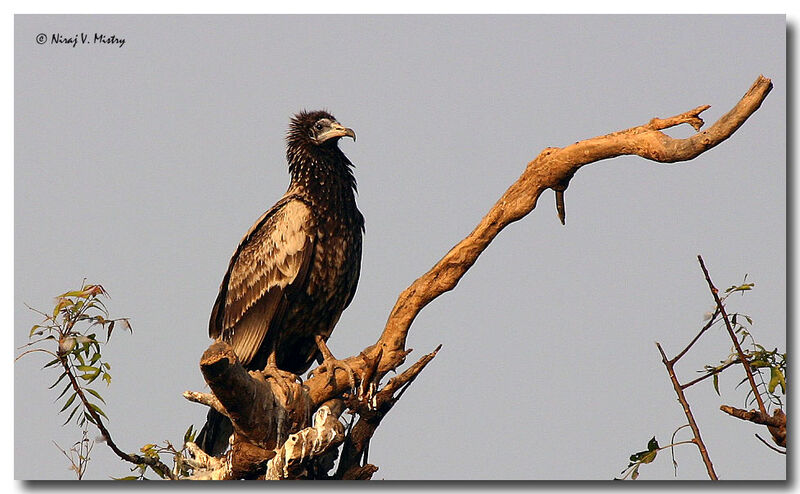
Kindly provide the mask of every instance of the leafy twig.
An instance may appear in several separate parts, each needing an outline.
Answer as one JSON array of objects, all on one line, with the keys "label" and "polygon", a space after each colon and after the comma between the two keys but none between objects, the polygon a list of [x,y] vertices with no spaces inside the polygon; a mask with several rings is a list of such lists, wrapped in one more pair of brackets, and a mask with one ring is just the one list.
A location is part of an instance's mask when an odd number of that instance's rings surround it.
[{"label": "leafy twig", "polygon": [[762,413],[768,413],[758,390],[751,370],[749,361],[743,351],[731,325],[731,323],[724,306],[718,294],[718,290],[714,285],[711,279],[708,271],[704,263],[702,256],[698,255],[697,257],[713,297],[722,316],[731,339],[736,349],[739,358],[744,368],[757,402]]}]

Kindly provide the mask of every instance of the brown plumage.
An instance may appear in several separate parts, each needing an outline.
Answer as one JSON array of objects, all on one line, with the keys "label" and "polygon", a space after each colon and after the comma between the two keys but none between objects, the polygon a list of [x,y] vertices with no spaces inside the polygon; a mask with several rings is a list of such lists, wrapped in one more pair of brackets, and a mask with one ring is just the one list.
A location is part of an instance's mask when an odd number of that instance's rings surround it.
[{"label": "brown plumage", "polygon": [[[351,163],[338,147],[339,138],[349,136],[355,139],[355,133],[339,124],[331,114],[322,111],[308,112],[303,111],[292,118],[287,138],[287,157],[291,179],[288,190],[276,204],[261,216],[245,235],[231,259],[210,317],[209,336],[228,342],[244,366],[251,370],[263,370],[271,358],[278,369],[296,374],[304,373],[315,360],[322,360],[314,336],[319,335],[327,341],[342,312],[352,300],[359,277],[364,221],[355,201],[356,184]],[[223,450],[231,429],[227,418],[211,410],[207,423],[196,442],[207,452],[216,455]]]}]

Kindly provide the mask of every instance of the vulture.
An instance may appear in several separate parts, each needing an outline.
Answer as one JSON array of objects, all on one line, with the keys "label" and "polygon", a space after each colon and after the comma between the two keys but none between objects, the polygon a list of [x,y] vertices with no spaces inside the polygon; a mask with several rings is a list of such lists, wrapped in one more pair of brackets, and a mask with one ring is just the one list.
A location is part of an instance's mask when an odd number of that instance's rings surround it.
[{"label": "vulture", "polygon": [[[356,204],[356,184],[352,164],[337,145],[341,137],[351,137],[355,142],[355,131],[343,126],[327,111],[303,111],[292,117],[287,135],[286,157],[291,178],[287,192],[254,223],[241,240],[230,261],[210,316],[209,337],[229,343],[240,362],[247,370],[263,370],[273,376],[280,373],[303,374],[315,361],[323,361],[317,337],[321,337],[322,345],[330,336],[341,314],[353,299],[360,273],[364,220]],[[206,424],[198,435],[197,443],[206,453],[216,456],[226,449],[232,426],[228,418],[211,408]]]}]

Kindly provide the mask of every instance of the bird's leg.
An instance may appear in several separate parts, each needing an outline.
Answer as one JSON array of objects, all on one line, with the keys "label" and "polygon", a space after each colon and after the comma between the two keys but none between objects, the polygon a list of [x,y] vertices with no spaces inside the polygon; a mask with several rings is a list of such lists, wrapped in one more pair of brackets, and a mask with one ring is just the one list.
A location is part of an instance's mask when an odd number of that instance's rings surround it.
[{"label": "bird's leg", "polygon": [[335,387],[335,369],[343,370],[347,373],[351,390],[355,390],[356,386],[355,381],[355,374],[353,370],[348,364],[343,361],[335,359],[326,344],[324,339],[320,335],[316,335],[315,340],[323,358],[323,362],[308,375],[311,376],[325,372],[329,373],[328,385]]},{"label": "bird's leg", "polygon": [[276,382],[283,392],[285,396],[285,404],[290,404],[292,397],[291,389],[288,382],[294,383],[296,380],[302,384],[302,380],[298,375],[282,370],[277,367],[275,352],[270,352],[266,366],[261,372],[262,376],[266,379],[271,378]]}]

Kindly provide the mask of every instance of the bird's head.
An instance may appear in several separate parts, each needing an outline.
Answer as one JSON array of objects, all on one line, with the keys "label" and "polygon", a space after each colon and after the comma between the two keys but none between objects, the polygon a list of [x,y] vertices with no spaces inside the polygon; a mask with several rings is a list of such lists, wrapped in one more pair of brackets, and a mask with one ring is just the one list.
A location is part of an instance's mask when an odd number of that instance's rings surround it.
[{"label": "bird's head", "polygon": [[325,111],[302,111],[294,116],[291,121],[287,138],[290,145],[313,146],[334,145],[342,137],[349,136],[355,141],[356,137],[355,132],[351,129],[343,126],[329,113]]}]

